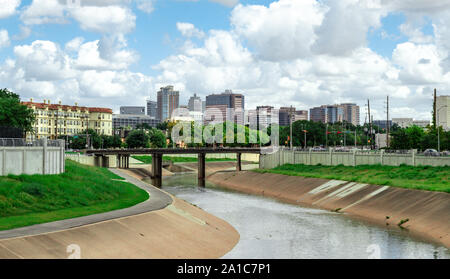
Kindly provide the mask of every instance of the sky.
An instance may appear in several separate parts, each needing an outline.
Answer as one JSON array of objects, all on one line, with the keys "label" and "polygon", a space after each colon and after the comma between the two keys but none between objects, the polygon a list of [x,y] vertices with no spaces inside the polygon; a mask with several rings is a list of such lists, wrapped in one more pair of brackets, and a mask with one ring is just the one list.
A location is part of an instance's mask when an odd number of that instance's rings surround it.
[{"label": "sky", "polygon": [[418,120],[431,120],[433,88],[437,89],[439,95],[450,95],[450,0],[172,0],[0,0],[0,87],[9,89],[19,94],[24,101],[32,100],[41,102],[45,99],[55,103],[74,104],[112,108],[116,113],[122,105],[145,105],[145,99],[156,100],[156,93],[161,86],[172,85],[180,92],[180,104],[185,105],[194,93],[202,97],[229,89],[245,95],[246,109],[254,109],[257,105],[288,106],[293,105],[299,110],[327,104],[354,102],[361,106],[361,123],[365,122],[368,98],[375,119],[386,119],[386,96],[390,97],[390,117],[409,117]]}]

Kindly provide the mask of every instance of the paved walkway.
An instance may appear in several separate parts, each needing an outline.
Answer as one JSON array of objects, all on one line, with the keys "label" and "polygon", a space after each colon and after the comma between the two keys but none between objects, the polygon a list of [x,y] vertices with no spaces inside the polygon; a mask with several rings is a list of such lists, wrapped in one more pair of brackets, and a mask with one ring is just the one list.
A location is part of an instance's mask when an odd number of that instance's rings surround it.
[{"label": "paved walkway", "polygon": [[170,205],[173,201],[169,195],[160,190],[116,169],[110,169],[110,171],[126,179],[126,181],[131,183],[147,191],[150,195],[150,199],[131,207],[103,213],[86,216],[47,223],[34,225],[5,231],[0,231],[0,239],[12,238],[46,233],[59,231],[82,226],[118,218],[125,217],[162,209]]}]

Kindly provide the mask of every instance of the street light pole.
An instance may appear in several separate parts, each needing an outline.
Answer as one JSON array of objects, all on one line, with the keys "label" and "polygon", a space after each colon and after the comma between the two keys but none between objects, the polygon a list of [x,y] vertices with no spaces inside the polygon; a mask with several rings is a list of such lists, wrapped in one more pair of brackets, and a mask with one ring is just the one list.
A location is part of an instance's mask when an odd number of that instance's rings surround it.
[{"label": "street light pole", "polygon": [[292,134],[292,104],[289,111],[289,115],[290,131],[290,148],[292,151],[293,147]]}]

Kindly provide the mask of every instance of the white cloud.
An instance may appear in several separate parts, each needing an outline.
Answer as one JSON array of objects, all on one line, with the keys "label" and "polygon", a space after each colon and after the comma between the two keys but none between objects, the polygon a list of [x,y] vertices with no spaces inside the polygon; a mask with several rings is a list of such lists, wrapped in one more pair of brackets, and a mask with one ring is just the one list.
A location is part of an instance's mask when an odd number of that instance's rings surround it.
[{"label": "white cloud", "polygon": [[[371,98],[371,109],[376,118],[384,118],[384,102],[387,94],[391,96],[392,117],[401,117],[405,114],[429,120],[432,88],[437,87],[443,92],[450,91],[450,7],[446,1],[425,1],[345,0],[341,1],[291,0],[278,0],[267,6],[257,5],[242,5],[235,1],[219,1],[226,5],[235,6],[230,16],[231,30],[200,30],[190,23],[178,22],[176,27],[183,36],[182,47],[153,67],[161,73],[153,77],[129,71],[129,67],[138,60],[138,53],[128,49],[125,36],[135,28],[136,17],[130,8],[132,2],[139,8],[140,1],[122,0],[104,1],[98,0],[84,1],[82,6],[68,8],[57,1],[47,0],[47,7],[32,7],[40,0],[34,0],[31,6],[25,7],[21,16],[25,24],[77,21],[84,30],[100,33],[99,40],[84,41],[80,36],[66,43],[62,50],[55,42],[39,41],[13,48],[15,57],[0,63],[0,81],[25,97],[44,98],[60,98],[68,103],[77,102],[92,105],[117,107],[123,104],[143,104],[146,97],[155,96],[158,87],[172,83],[180,91],[183,105],[193,92],[203,96],[228,89],[245,94],[247,108],[253,108],[257,105],[271,105],[278,107],[291,104],[302,110],[314,106],[339,102],[357,102],[361,107],[361,118],[364,122],[364,104]],[[367,35],[372,29],[381,28],[381,19],[390,12],[405,12],[407,20],[399,28],[409,41],[397,45],[391,58],[383,57],[367,47]],[[422,33],[426,15],[431,16],[435,37]],[[56,10],[45,10],[54,6]]]},{"label": "white cloud", "polygon": [[154,9],[154,0],[137,0],[137,8],[140,10],[150,14]]},{"label": "white cloud", "polygon": [[88,6],[84,7],[76,8],[69,11],[70,16],[79,22],[82,29],[102,33],[111,33],[109,34],[119,33],[123,34],[128,33],[134,29],[136,17],[129,8],[118,6],[99,7],[93,6]]},{"label": "white cloud", "polygon": [[431,84],[440,82],[443,78],[443,74],[442,69],[439,64],[442,58],[440,56],[435,45],[430,44],[424,45],[419,45],[409,42],[397,45],[394,51],[392,57],[393,62],[399,66],[401,70],[400,75],[400,79],[406,84]]},{"label": "white cloud", "polygon": [[0,49],[4,47],[6,47],[10,45],[10,41],[8,33],[8,31],[3,29],[1,30],[0,31]]},{"label": "white cloud", "polygon": [[[49,41],[35,41],[29,45],[21,45],[14,48],[15,59],[7,59],[0,67],[0,82],[20,94],[23,99],[33,98],[37,100],[50,98],[54,102],[61,100],[65,103],[70,104],[77,102],[84,105],[94,105],[110,107],[114,108],[118,104],[128,103],[132,100],[136,100],[136,104],[143,103],[150,94],[149,90],[154,89],[153,79],[140,73],[134,73],[127,70],[131,59],[124,49],[118,49],[116,54],[112,54],[111,61],[100,58],[99,41],[87,42],[83,43],[83,38],[75,38],[65,44],[65,50],[61,49],[56,43]],[[65,51],[77,53],[71,56]]]},{"label": "white cloud", "polygon": [[195,27],[193,24],[189,23],[181,22],[177,22],[176,26],[183,36],[188,37],[192,37],[203,38],[205,35],[206,34],[202,31],[196,28]]},{"label": "white cloud", "polygon": [[135,27],[135,23],[136,17],[127,5],[130,1],[124,0],[108,1],[94,0],[88,1],[84,0],[80,2],[83,5],[67,5],[65,1],[51,0],[34,0],[31,4],[25,7],[21,17],[22,21],[27,25],[53,23],[68,23],[70,18],[74,19],[79,23],[81,28],[85,30],[94,32],[115,34],[119,33],[124,34],[131,32]]},{"label": "white cloud", "polygon": [[15,14],[16,10],[20,5],[21,1],[19,0],[0,0],[0,19],[6,18]]},{"label": "white cloud", "polygon": [[64,16],[64,12],[65,6],[60,4],[57,0],[34,0],[30,5],[25,7],[20,17],[23,22],[28,25],[35,24],[58,23],[63,23],[67,22]]},{"label": "white cloud", "polygon": [[84,41],[84,38],[82,37],[77,37],[73,39],[65,44],[65,50],[69,52],[78,52],[80,48],[80,47]]},{"label": "white cloud", "polygon": [[315,37],[314,28],[321,24],[325,10],[317,1],[313,0],[296,1],[288,0],[282,0],[272,3],[269,7],[259,5],[238,5],[232,10],[231,21],[235,32],[245,40],[264,59],[273,61],[300,58],[310,55],[310,46],[315,42]]},{"label": "white cloud", "polygon": [[371,27],[379,27],[381,17],[386,14],[386,10],[374,0],[342,0],[338,1],[331,0],[323,2],[330,6],[323,22],[324,23],[317,28],[316,33],[318,38],[313,47],[315,53],[337,55],[347,55],[356,49],[367,45],[366,37],[368,32]]}]

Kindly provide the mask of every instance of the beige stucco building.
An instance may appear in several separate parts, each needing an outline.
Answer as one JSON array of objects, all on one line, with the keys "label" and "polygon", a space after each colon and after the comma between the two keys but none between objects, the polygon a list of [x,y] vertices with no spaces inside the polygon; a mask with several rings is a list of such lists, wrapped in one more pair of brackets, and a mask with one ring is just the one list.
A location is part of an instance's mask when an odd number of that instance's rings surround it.
[{"label": "beige stucco building", "polygon": [[31,98],[30,102],[22,102],[26,105],[34,110],[36,117],[34,125],[35,134],[27,133],[27,139],[37,139],[42,138],[55,139],[61,136],[71,136],[83,133],[85,132],[87,126],[91,129],[95,130],[99,135],[113,135],[112,118],[112,109],[107,108],[85,107],[76,105],[72,106],[59,104],[53,104],[48,100],[46,100],[42,103],[35,103]]}]

